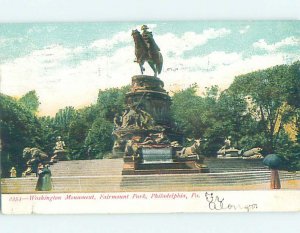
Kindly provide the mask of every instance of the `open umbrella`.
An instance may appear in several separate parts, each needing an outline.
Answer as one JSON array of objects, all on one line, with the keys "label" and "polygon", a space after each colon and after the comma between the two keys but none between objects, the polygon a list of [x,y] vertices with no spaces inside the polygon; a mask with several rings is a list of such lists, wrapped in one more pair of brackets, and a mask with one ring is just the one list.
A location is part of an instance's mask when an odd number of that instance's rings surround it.
[{"label": "open umbrella", "polygon": [[263,164],[267,166],[271,169],[271,179],[270,188],[273,189],[279,189],[281,188],[280,179],[278,171],[278,169],[282,166],[283,162],[281,158],[278,155],[274,154],[268,154],[263,161]]},{"label": "open umbrella", "polygon": [[278,155],[274,154],[270,154],[266,156],[263,161],[263,164],[267,166],[271,169],[278,169],[283,165],[283,161],[282,160]]}]

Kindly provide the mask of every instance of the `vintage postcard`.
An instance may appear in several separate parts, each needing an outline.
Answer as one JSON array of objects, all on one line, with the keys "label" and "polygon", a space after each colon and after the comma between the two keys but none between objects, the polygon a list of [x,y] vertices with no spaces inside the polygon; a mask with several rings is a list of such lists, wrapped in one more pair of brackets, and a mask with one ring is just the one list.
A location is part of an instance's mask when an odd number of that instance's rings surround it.
[{"label": "vintage postcard", "polygon": [[300,21],[135,21],[130,22],[32,23],[0,23],[1,131],[1,205],[3,214],[119,213],[232,212],[300,211]]}]

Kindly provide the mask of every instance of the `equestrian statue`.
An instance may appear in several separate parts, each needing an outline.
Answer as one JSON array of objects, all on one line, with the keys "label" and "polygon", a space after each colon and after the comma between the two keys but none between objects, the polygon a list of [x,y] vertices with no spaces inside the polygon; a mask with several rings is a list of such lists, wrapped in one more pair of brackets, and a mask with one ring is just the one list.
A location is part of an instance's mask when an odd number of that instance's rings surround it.
[{"label": "equestrian statue", "polygon": [[145,70],[144,66],[144,64],[146,60],[154,72],[154,76],[157,77],[157,74],[160,74],[162,70],[163,62],[163,58],[161,52],[160,54],[160,49],[156,43],[151,32],[147,30],[149,29],[146,24],[141,27],[142,33],[142,34],[137,30],[132,30],[132,35],[135,45],[135,54],[136,58],[135,63],[136,61],[139,65],[141,70],[142,75]]}]

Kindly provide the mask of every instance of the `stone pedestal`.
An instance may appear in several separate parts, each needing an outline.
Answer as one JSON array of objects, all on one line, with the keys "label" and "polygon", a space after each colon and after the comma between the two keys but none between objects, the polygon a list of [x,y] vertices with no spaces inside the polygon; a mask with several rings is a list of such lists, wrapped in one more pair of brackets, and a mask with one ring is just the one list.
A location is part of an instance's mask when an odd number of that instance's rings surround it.
[{"label": "stone pedestal", "polygon": [[170,140],[171,141],[177,141],[182,142],[182,133],[175,129],[174,123],[171,118],[170,115],[171,98],[163,87],[164,87],[164,83],[157,77],[144,75],[137,75],[132,77],[131,91],[126,94],[126,105],[128,106],[128,110],[133,116],[136,109],[141,110],[151,117],[153,121],[147,125],[139,125],[128,121],[130,120],[123,121],[121,127],[116,128],[113,133],[115,137],[115,145],[113,151],[115,154],[123,152],[125,148],[126,142],[134,137],[140,142],[144,141],[149,134],[157,134],[163,130]]},{"label": "stone pedestal", "polygon": [[138,161],[133,158],[124,157],[124,161],[122,173],[124,175],[134,175],[137,168]]},{"label": "stone pedestal", "polygon": [[160,79],[156,77],[143,75],[132,76],[132,85],[131,92],[127,93],[126,98],[126,103],[129,105],[137,105],[141,108],[147,112],[154,118],[156,125],[161,125],[167,127],[171,127],[170,111],[171,99],[166,91],[163,89],[164,85]]},{"label": "stone pedestal", "polygon": [[158,77],[143,75],[137,75],[132,77],[131,91],[126,94],[126,100],[127,109],[123,112],[121,123],[114,131],[115,142],[113,150],[114,154],[124,155],[123,175],[142,174],[177,173],[186,173],[205,172],[209,171],[195,159],[188,159],[182,158],[181,160],[176,157],[176,148],[170,144],[173,141],[177,141],[179,144],[182,143],[182,134],[175,126],[170,114],[171,99],[164,87],[164,83]]},{"label": "stone pedestal", "polygon": [[207,166],[203,164],[203,162],[191,157],[187,158],[176,158],[174,148],[168,145],[162,145],[153,147],[149,146],[140,147],[141,151],[138,157],[132,156],[125,156],[124,161],[122,173],[124,175],[139,175],[162,174],[178,174],[201,173],[206,173],[210,171]]}]

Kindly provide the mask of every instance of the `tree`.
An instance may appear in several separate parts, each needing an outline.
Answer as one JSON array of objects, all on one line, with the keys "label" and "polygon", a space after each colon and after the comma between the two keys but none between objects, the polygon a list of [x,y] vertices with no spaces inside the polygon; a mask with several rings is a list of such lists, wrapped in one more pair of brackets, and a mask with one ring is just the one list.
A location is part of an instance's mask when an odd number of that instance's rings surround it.
[{"label": "tree", "polygon": [[61,135],[59,136],[63,136],[63,138],[66,138],[68,133],[71,122],[77,117],[77,112],[74,107],[70,106],[68,106],[63,109],[59,109],[59,110],[56,114],[53,120],[53,124],[54,130],[55,130],[57,135],[56,136]]},{"label": "tree", "polygon": [[53,146],[54,148],[56,138],[58,134],[58,132],[55,127],[54,124],[54,118],[49,116],[38,117],[41,127],[40,140],[41,149],[50,156],[53,154]]},{"label": "tree", "polygon": [[249,140],[246,141],[244,137],[254,137],[257,133],[257,122],[253,119],[248,111],[247,104],[245,97],[238,92],[233,91],[230,89],[223,91],[218,100],[218,104],[216,110],[216,117],[222,126],[221,128],[224,130],[223,137],[231,136],[233,144],[236,148],[240,148],[249,149],[257,145],[253,143],[248,144]]},{"label": "tree", "polygon": [[87,156],[94,158],[103,158],[104,153],[111,151],[113,144],[112,132],[113,130],[113,124],[110,122],[101,117],[99,117],[94,121],[90,130],[89,131],[85,140],[85,148],[87,148],[87,150],[91,151]]},{"label": "tree", "polygon": [[98,94],[97,104],[99,108],[99,114],[107,120],[112,122],[115,114],[117,113],[121,113],[125,108],[125,97],[126,93],[130,91],[130,86],[125,86],[121,88],[112,88],[104,90],[104,91],[100,90]]},{"label": "tree", "polygon": [[202,144],[202,153],[209,155],[215,154],[218,146],[223,139],[220,140],[220,132],[222,132],[221,125],[218,121],[215,114],[216,112],[217,101],[219,94],[219,90],[217,86],[215,86],[206,89],[204,96],[197,95],[197,85],[193,85],[188,88],[179,92],[175,93],[173,97],[173,103],[171,109],[172,116],[177,123],[179,128],[183,130],[184,136],[186,138],[199,138],[206,139]]},{"label": "tree", "polygon": [[25,147],[40,147],[40,138],[41,126],[38,120],[34,114],[33,115],[32,109],[27,109],[25,105],[16,100],[11,97],[1,94],[0,95],[0,101],[1,117],[0,121],[1,133],[1,158],[2,162],[1,164],[3,176],[8,176],[8,170],[13,166],[17,167],[16,168],[19,175],[25,167],[25,162],[22,156],[22,152]]},{"label": "tree", "polygon": [[25,106],[25,108],[26,108],[32,112],[32,113],[36,114],[38,110],[38,108],[40,104],[38,97],[35,90],[32,90],[27,93],[19,99],[19,102]]},{"label": "tree", "polygon": [[67,145],[69,148],[70,154],[70,158],[73,159],[80,159],[83,157],[84,151],[84,144],[86,137],[94,119],[90,119],[90,122],[88,117],[90,112],[90,108],[94,108],[92,107],[88,107],[78,111],[78,114],[76,118],[70,123],[68,131],[67,140]]},{"label": "tree", "polygon": [[[105,153],[111,151],[113,142],[112,138],[113,124],[113,120],[115,113],[121,113],[125,106],[125,96],[129,89],[129,85],[121,88],[111,88],[103,91],[99,91],[97,103],[81,109],[77,110],[75,115],[69,114],[65,114],[67,113],[66,109],[55,116],[56,122],[60,122],[59,125],[70,125],[66,129],[67,134],[66,138],[67,145],[69,149],[71,159],[85,159],[89,156],[93,158],[100,158]],[[61,115],[68,116],[77,116],[75,117],[71,117],[71,120],[67,120]],[[72,109],[68,108],[68,112]]]},{"label": "tree", "polygon": [[292,108],[292,112],[294,112],[293,116],[292,117],[295,124],[296,132],[299,138],[300,136],[300,61],[297,61],[288,67],[288,77],[284,80],[284,84],[286,91],[286,100],[288,105]]},{"label": "tree", "polygon": [[[258,130],[264,132],[267,142],[264,149],[269,153],[274,152],[276,141],[284,123],[289,120],[289,112],[282,109],[287,99],[287,90],[285,86],[286,80],[285,80],[288,75],[288,68],[285,64],[280,66],[276,66],[265,70],[257,71],[236,77],[233,83],[229,88],[232,92],[239,93],[244,97],[248,97],[249,111],[252,115],[252,117],[258,121]],[[279,127],[275,126],[279,125]]]},{"label": "tree", "polygon": [[201,101],[201,97],[197,95],[197,85],[193,85],[188,88],[179,92],[175,93],[172,99],[171,112],[172,116],[180,129],[182,129],[185,137],[192,137],[196,138],[201,137],[203,133],[203,129],[204,125],[200,118],[201,113],[203,109],[202,103]]}]

